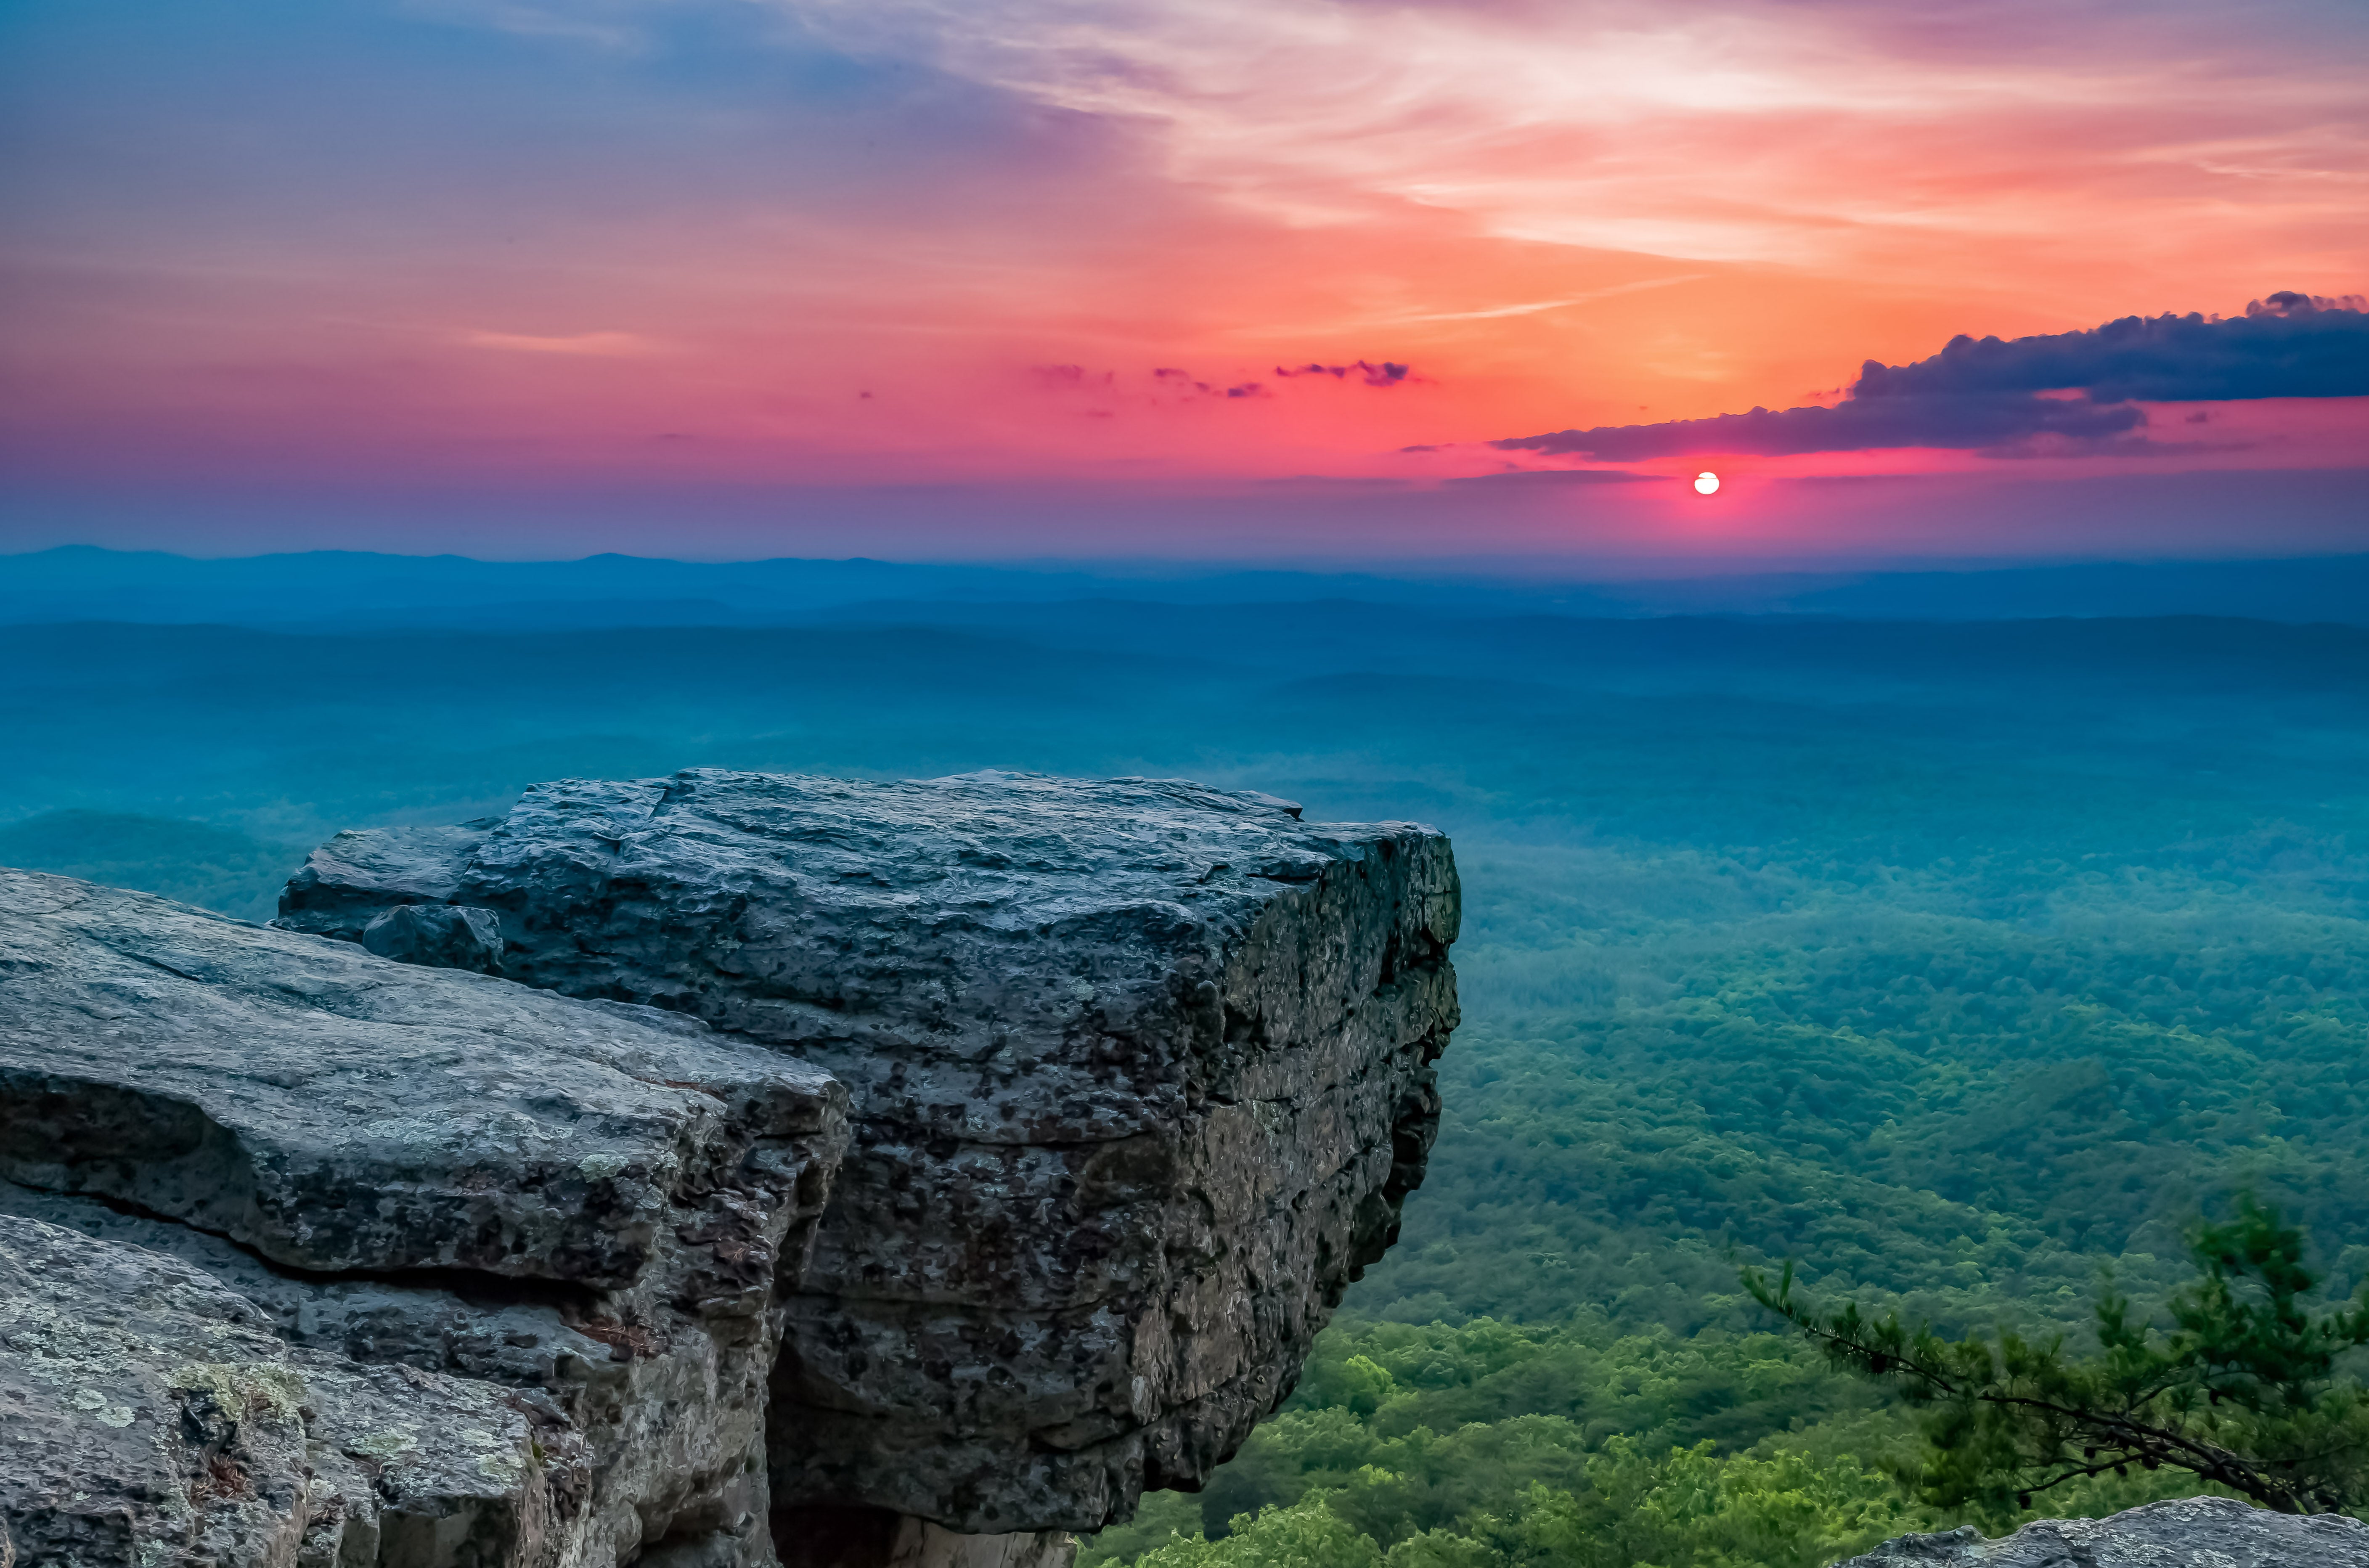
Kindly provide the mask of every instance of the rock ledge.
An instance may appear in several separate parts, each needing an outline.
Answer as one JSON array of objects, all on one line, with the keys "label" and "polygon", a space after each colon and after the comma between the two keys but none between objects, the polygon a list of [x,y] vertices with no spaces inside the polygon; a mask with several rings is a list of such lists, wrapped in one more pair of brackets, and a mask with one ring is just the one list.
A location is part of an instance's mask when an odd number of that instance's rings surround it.
[{"label": "rock ledge", "polygon": [[1286,1396],[1342,1292],[1392,1242],[1438,1125],[1434,1064],[1456,1022],[1457,873],[1445,838],[1415,824],[1310,825],[1288,801],[1173,782],[990,774],[885,784],[697,770],[663,779],[541,784],[503,817],[448,827],[343,833],[311,856],[269,928],[64,877],[0,870],[0,1568],[1067,1568],[1078,1532],[1126,1518],[1146,1487],[1196,1487]]},{"label": "rock ledge", "polygon": [[[773,1491],[779,1508],[884,1509],[971,1533],[1094,1528],[1129,1515],[1144,1487],[1196,1486],[1286,1395],[1340,1291],[1395,1238],[1399,1200],[1419,1182],[1438,1116],[1432,1065],[1458,1018],[1448,949],[1458,933],[1458,880],[1446,838],[1416,825],[1312,826],[1287,801],[1166,780],[1079,781],[1001,773],[888,784],[693,769],[667,778],[536,785],[504,817],[447,828],[345,832],[316,852],[284,895],[280,925],[422,954],[475,951],[453,917],[395,926],[401,907],[482,911],[468,930],[498,929],[500,972],[538,988],[678,1011],[828,1070],[849,1086],[856,1136],[790,1318],[776,1388]],[[821,1527],[787,1516],[777,1534]]]},{"label": "rock ledge", "polygon": [[2202,1497],[2157,1503],[2101,1519],[2039,1520],[2001,1539],[1986,1539],[1973,1528],[1898,1538],[1837,1568],[2369,1568],[2369,1525],[2343,1516],[2295,1516],[2263,1511],[2227,1498]]},{"label": "rock ledge", "polygon": [[388,962],[350,944],[253,926],[150,897],[52,876],[0,870],[0,1516],[19,1562],[65,1564],[589,1565],[697,1553],[715,1567],[771,1562],[764,1456],[767,1384],[784,1320],[781,1291],[797,1278],[847,1134],[844,1089],[819,1071],[666,1013],[564,999],[499,980]]}]

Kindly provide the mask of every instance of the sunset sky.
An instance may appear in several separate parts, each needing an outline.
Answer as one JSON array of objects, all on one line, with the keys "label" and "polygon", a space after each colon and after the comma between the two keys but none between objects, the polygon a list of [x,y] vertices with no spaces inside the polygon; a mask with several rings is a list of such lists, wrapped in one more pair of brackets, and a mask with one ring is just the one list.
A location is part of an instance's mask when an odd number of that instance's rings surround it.
[{"label": "sunset sky", "polygon": [[2355,0],[2185,3],[1380,4],[1359,0],[19,0],[0,13],[5,551],[82,542],[209,554],[326,546],[549,557],[606,549],[715,557],[1734,560],[2233,555],[2369,548],[2369,9]]}]

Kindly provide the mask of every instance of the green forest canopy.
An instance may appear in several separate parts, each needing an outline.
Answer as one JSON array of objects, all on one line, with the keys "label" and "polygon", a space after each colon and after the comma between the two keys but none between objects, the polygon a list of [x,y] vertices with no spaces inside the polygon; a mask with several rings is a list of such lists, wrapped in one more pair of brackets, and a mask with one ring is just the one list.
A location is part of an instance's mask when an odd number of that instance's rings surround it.
[{"label": "green forest canopy", "polygon": [[[0,628],[0,716],[19,744],[0,759],[0,858],[121,881],[253,915],[303,848],[338,826],[475,816],[535,779],[716,764],[908,777],[987,766],[1191,776],[1294,796],[1317,818],[1425,818],[1453,832],[1468,890],[1468,931],[1456,954],[1468,1019],[1441,1064],[1444,1132],[1397,1249],[1355,1290],[1291,1402],[1200,1497],[1162,1495],[1091,1553],[1160,1568],[1277,1562],[1813,1564],[1922,1521],[1883,1470],[1908,1433],[1901,1416],[1780,1337],[1737,1288],[1737,1268],[1798,1259],[1806,1285],[1963,1331],[1997,1321],[2079,1330],[2101,1265],[2144,1305],[2178,1277],[2182,1223],[2249,1187],[2306,1225],[2331,1291],[2356,1289],[2369,1265],[2369,633],[2230,622],[1857,623],[1449,621],[1368,606],[1047,606],[781,631],[640,628],[594,634],[294,636],[208,628]],[[2136,1477],[2049,1500],[2074,1512],[2117,1506],[2169,1480]]]}]

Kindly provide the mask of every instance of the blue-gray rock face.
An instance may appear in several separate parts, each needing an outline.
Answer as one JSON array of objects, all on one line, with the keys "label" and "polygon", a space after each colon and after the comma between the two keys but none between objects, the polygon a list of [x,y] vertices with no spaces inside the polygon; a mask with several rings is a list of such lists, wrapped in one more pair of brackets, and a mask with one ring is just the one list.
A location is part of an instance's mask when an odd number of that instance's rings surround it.
[{"label": "blue-gray rock face", "polygon": [[1420,1180],[1438,1115],[1432,1066],[1458,1017],[1448,949],[1458,933],[1459,883],[1445,837],[1414,825],[1311,826],[1287,802],[1166,781],[1081,782],[1009,773],[881,784],[695,769],[663,779],[537,785],[506,817],[445,829],[345,832],[316,852],[285,892],[280,925],[357,942],[396,906],[486,910],[499,924],[501,973],[536,987],[682,1013],[828,1070],[850,1088],[855,1136],[790,1319],[774,1387],[773,1492],[788,1531],[800,1506],[884,1508],[973,1533],[1094,1528],[1128,1515],[1144,1487],[1196,1486],[1285,1395],[1341,1290],[1395,1238],[1398,1203]]},{"label": "blue-gray rock face", "polygon": [[445,906],[400,905],[374,917],[363,929],[360,940],[365,949],[381,956],[433,967],[452,967],[485,973],[498,973],[502,944],[498,919],[491,911]]},{"label": "blue-gray rock face", "polygon": [[291,1349],[254,1305],[203,1271],[168,1256],[19,1217],[0,1217],[0,1562],[81,1568],[138,1564],[296,1565],[557,1563],[566,1559],[589,1457],[576,1434],[545,1431],[496,1385],[398,1365],[362,1365],[338,1356]]},{"label": "blue-gray rock face", "polygon": [[1986,1539],[1970,1526],[1945,1533],[1903,1536],[1838,1568],[2369,1568],[2369,1525],[2343,1516],[2295,1516],[2259,1510],[2227,1498],[2202,1497],[2157,1503],[2099,1520],[2040,1520],[1999,1539]]},{"label": "blue-gray rock face", "polygon": [[768,1385],[785,1315],[780,1296],[802,1267],[847,1132],[844,1090],[820,1071],[670,1013],[563,998],[498,979],[393,963],[347,944],[249,925],[152,897],[34,873],[0,874],[0,1216],[9,1217],[0,1272],[43,1280],[39,1299],[1,1284],[0,1379],[25,1392],[0,1418],[33,1425],[0,1435],[0,1519],[23,1562],[67,1564],[528,1564],[610,1568],[669,1541],[717,1565],[770,1563],[764,1463]]}]

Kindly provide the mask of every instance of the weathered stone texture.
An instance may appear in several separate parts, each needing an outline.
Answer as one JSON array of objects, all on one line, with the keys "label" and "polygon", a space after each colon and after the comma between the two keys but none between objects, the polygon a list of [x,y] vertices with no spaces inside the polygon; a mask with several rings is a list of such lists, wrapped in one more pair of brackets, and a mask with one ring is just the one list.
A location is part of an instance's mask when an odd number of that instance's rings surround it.
[{"label": "weathered stone texture", "polygon": [[2295,1516],[2259,1510],[2227,1498],[2202,1497],[2153,1504],[2100,1520],[2038,1520],[2000,1539],[1986,1539],[1970,1526],[1945,1533],[1903,1536],[1838,1568],[2369,1568],[2369,1525],[2343,1516]]},{"label": "weathered stone texture", "polygon": [[382,956],[432,967],[458,968],[485,973],[499,973],[502,943],[498,918],[486,910],[442,906],[402,905],[379,913],[362,930],[360,940],[366,950]]},{"label": "weathered stone texture", "polygon": [[[121,1328],[162,1356],[211,1333],[238,1351],[183,1361],[291,1368],[308,1391],[307,1431],[233,1411],[195,1472],[175,1456],[89,1455],[131,1499],[122,1529],[149,1529],[193,1563],[612,1564],[665,1541],[720,1564],[769,1562],[763,1425],[786,1285],[802,1266],[845,1135],[844,1092],[822,1073],[671,1013],[559,998],[498,979],[394,964],[348,944],[248,925],[147,897],[48,876],[0,871],[0,1205],[53,1261],[86,1256],[225,1329],[152,1313]],[[479,1432],[509,1433],[534,1463],[465,1508],[420,1490],[450,1465],[504,1467],[472,1448]],[[40,1478],[9,1474],[0,1444],[0,1514],[17,1533],[58,1514]],[[42,1379],[69,1306],[53,1302],[47,1337],[0,1336],[0,1377]],[[288,1441],[316,1473],[292,1495],[277,1489]],[[91,1383],[107,1410],[166,1407],[152,1377],[142,1405]],[[253,1495],[207,1469],[230,1442]],[[81,1562],[131,1562],[93,1545]],[[348,1453],[348,1427],[379,1447]]]},{"label": "weathered stone texture", "polygon": [[106,1242],[37,1221],[0,1216],[0,1489],[6,1529],[20,1562],[97,1567],[266,1563],[331,1567],[384,1562],[547,1564],[560,1562],[568,1493],[581,1485],[585,1454],[574,1439],[539,1443],[533,1422],[492,1385],[401,1367],[370,1367],[289,1349],[252,1305],[201,1271],[145,1249]]},{"label": "weathered stone texture", "polygon": [[1128,1514],[1144,1486],[1196,1485],[1282,1398],[1340,1291],[1394,1239],[1399,1200],[1419,1182],[1438,1115],[1431,1065],[1455,1023],[1456,871],[1445,838],[1415,825],[1310,826],[1276,799],[1158,780],[1091,783],[1000,773],[884,785],[693,769],[668,779],[538,785],[505,817],[448,829],[346,832],[317,851],[285,893],[280,924],[357,942],[400,905],[484,910],[498,924],[501,973],[541,988],[685,1013],[826,1069],[850,1086],[856,1135],[790,1322],[775,1387],[772,1478],[777,1506],[879,1507],[974,1533],[1093,1528]]}]

